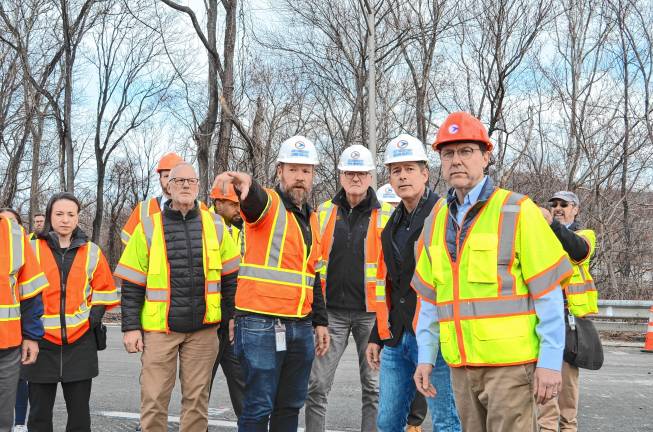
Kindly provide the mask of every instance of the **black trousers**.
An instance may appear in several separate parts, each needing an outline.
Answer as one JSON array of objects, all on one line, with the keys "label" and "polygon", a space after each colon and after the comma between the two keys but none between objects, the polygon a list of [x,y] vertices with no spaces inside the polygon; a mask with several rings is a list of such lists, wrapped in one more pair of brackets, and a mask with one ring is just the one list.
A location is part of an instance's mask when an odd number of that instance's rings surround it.
[{"label": "black trousers", "polygon": [[408,414],[407,424],[411,426],[421,426],[425,419],[427,414],[428,408],[427,402],[422,394],[416,391],[416,394],[411,405],[409,415]]},{"label": "black trousers", "polygon": [[218,354],[212,372],[211,389],[212,389],[217,371],[221,365],[226,379],[231,402],[236,416],[240,417],[243,409],[245,382],[244,375],[239,361],[234,352],[234,346],[229,342],[228,335],[228,325],[224,325],[227,327],[218,329],[219,347]]},{"label": "black trousers", "polygon": [[[92,379],[80,381],[61,383],[68,415],[66,428],[66,432],[91,432],[91,426],[89,402],[90,398]],[[28,421],[28,428],[30,432],[53,432],[53,408],[55,401],[57,389],[57,383],[37,383],[29,382],[29,397],[30,409]]]}]

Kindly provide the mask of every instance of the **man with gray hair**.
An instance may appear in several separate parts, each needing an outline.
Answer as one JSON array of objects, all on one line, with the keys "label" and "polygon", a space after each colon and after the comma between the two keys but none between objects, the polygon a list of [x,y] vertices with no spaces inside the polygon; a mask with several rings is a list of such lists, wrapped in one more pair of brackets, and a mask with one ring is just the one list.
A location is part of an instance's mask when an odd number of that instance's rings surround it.
[{"label": "man with gray hair", "polygon": [[168,188],[171,198],[162,211],[145,218],[137,225],[116,268],[115,275],[122,279],[122,325],[124,346],[129,353],[141,352],[141,425],[144,432],[167,432],[168,407],[177,371],[177,357],[180,362],[179,372],[182,394],[181,431],[206,431],[208,426],[208,404],[211,373],[218,351],[217,327],[221,322],[222,308],[233,308],[240,254],[221,217],[199,207],[197,199],[199,191],[199,180],[192,165],[184,162],[177,165],[171,170]]}]

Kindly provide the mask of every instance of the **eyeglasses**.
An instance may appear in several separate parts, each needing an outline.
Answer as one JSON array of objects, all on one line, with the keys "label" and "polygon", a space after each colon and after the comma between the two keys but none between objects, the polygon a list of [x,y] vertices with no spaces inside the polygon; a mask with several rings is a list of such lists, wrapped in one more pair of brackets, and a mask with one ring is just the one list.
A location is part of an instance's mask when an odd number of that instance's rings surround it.
[{"label": "eyeglasses", "polygon": [[342,174],[349,180],[353,180],[357,175],[361,180],[371,173],[367,172],[349,171],[343,171]]},{"label": "eyeglasses", "polygon": [[550,207],[553,208],[559,207],[563,208],[567,208],[570,204],[570,203],[562,201],[554,201],[549,204]]},{"label": "eyeglasses", "polygon": [[475,151],[481,151],[481,149],[479,148],[466,147],[458,150],[449,149],[441,151],[440,156],[442,160],[449,161],[453,160],[457,153],[461,160],[466,160],[470,159]]},{"label": "eyeglasses", "polygon": [[182,187],[184,183],[188,183],[189,186],[194,186],[198,184],[199,180],[198,178],[173,178],[169,181]]}]

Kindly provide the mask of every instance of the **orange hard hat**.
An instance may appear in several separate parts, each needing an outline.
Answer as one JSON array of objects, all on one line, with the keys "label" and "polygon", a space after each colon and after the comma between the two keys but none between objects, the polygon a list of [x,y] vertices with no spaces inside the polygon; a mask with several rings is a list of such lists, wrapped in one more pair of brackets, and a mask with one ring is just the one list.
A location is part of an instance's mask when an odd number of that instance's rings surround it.
[{"label": "orange hard hat", "polygon": [[185,160],[175,153],[171,152],[166,154],[161,158],[155,172],[159,173],[162,171],[170,170],[177,165],[183,162]]},{"label": "orange hard hat", "polygon": [[455,112],[450,114],[440,126],[436,139],[432,146],[435,151],[440,151],[442,145],[460,142],[476,142],[484,144],[488,152],[493,149],[493,145],[490,140],[487,130],[480,120],[468,113],[464,112]]},{"label": "orange hard hat", "polygon": [[234,186],[229,182],[226,186],[226,193],[224,193],[221,187],[217,186],[212,189],[209,197],[213,200],[217,199],[224,200],[228,200],[236,203],[240,202],[234,188]]}]

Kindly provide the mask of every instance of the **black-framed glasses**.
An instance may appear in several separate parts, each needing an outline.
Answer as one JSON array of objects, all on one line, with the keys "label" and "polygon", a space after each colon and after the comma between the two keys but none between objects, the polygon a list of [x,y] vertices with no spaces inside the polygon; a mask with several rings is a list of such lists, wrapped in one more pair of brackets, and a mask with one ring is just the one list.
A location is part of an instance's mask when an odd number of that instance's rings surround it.
[{"label": "black-framed glasses", "polygon": [[368,175],[371,173],[364,171],[343,171],[342,174],[349,180],[353,180],[357,175],[361,180],[363,179]]},{"label": "black-framed glasses", "polygon": [[181,186],[185,183],[188,183],[189,186],[196,186],[199,182],[199,178],[173,178],[169,181],[180,186]]},{"label": "black-framed glasses", "polygon": [[481,149],[479,148],[466,147],[457,150],[451,149],[446,149],[441,151],[440,156],[442,160],[449,161],[453,160],[457,153],[461,160],[466,160],[470,159],[475,151],[481,151]]},{"label": "black-framed glasses", "polygon": [[570,204],[570,203],[562,201],[552,201],[554,202],[550,202],[549,205],[552,208],[560,207],[563,208],[567,208]]}]

